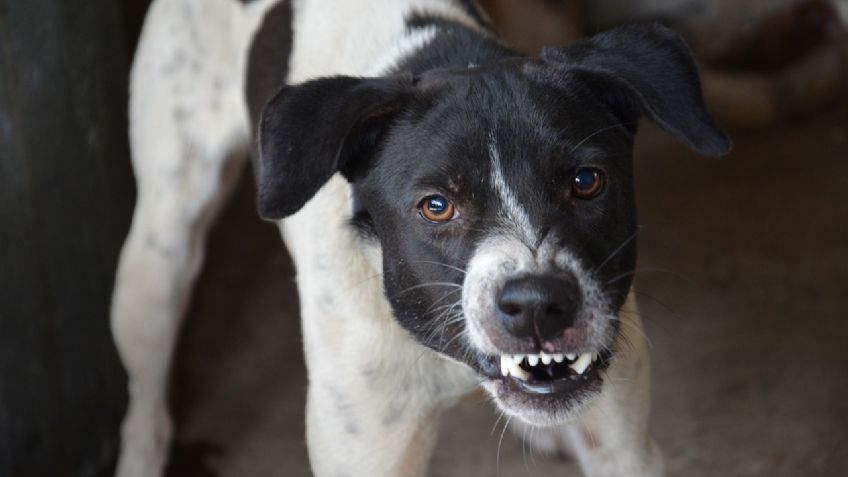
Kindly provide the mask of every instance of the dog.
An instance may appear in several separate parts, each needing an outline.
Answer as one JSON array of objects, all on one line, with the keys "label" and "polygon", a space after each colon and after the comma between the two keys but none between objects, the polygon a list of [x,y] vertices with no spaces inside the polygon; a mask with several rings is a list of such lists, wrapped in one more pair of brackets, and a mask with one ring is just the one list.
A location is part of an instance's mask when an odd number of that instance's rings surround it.
[{"label": "dog", "polygon": [[637,254],[632,149],[640,116],[705,156],[721,156],[731,143],[704,108],[697,68],[682,38],[660,25],[623,26],[565,47],[549,47],[536,57],[521,56],[498,39],[484,12],[469,0],[154,0],[144,27],[131,75],[130,136],[139,195],[132,226],[121,255],[112,305],[112,332],[129,377],[130,404],[122,429],[118,477],[162,476],[172,430],[166,406],[168,369],[180,323],[203,258],[204,238],[219,208],[252,155],[261,216],[276,221],[296,266],[309,385],[306,414],[309,459],[315,476],[425,476],[441,413],[480,386],[516,427],[534,427],[533,447],[572,454],[589,476],[662,476],[662,454],[649,436],[649,359],[631,288]]}]

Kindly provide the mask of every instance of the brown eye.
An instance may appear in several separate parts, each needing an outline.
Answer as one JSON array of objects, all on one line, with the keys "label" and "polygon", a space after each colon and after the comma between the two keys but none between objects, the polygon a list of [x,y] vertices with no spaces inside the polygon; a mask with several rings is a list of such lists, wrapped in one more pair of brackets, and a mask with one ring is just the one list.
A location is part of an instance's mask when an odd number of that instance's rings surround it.
[{"label": "brown eye", "polygon": [[598,195],[602,189],[604,184],[604,176],[599,170],[592,168],[582,168],[577,170],[572,182],[572,192],[575,197],[582,199],[589,199]]},{"label": "brown eye", "polygon": [[435,223],[443,223],[455,218],[455,210],[453,202],[440,195],[432,195],[424,198],[418,206],[421,216],[427,221]]}]

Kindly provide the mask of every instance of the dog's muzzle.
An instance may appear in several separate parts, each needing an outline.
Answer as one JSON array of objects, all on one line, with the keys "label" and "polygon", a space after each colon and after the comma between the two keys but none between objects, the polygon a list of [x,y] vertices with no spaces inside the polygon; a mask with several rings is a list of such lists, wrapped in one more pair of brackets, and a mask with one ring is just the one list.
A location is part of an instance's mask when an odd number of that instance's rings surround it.
[{"label": "dog's muzzle", "polygon": [[535,424],[552,424],[577,411],[578,406],[600,390],[602,382],[601,372],[609,365],[615,333],[614,317],[606,311],[609,307],[594,279],[567,250],[539,250],[535,253],[516,242],[502,240],[489,246],[484,243],[470,263],[465,282],[463,303],[470,344],[478,353],[479,368],[488,381],[487,388],[505,410]]}]

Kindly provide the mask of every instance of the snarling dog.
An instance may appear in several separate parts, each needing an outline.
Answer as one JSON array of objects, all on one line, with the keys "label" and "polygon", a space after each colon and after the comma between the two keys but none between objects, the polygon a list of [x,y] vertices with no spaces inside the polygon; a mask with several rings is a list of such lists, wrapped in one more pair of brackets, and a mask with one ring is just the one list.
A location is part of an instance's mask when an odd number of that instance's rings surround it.
[{"label": "snarling dog", "polygon": [[457,0],[302,0],[298,1],[156,0],[151,8],[132,71],[131,142],[139,193],[133,224],[121,258],[113,304],[113,332],[130,379],[131,404],[123,428],[119,477],[160,476],[172,431],[165,403],[168,369],[178,328],[203,256],[204,237],[217,210],[253,149],[260,214],[277,221],[297,269],[309,387],[306,412],[309,455],[314,474],[364,476],[425,475],[437,428],[437,415],[480,385],[514,424],[535,427],[534,445],[573,453],[589,476],[655,476],[663,473],[662,456],[648,435],[649,363],[640,323],[629,292],[636,259],[632,150],[639,117],[645,117],[701,154],[715,156],[727,151],[730,143],[704,110],[697,69],[682,39],[659,25],[622,27],[563,48],[548,48],[537,57],[524,57],[498,41],[484,15],[472,2]]}]

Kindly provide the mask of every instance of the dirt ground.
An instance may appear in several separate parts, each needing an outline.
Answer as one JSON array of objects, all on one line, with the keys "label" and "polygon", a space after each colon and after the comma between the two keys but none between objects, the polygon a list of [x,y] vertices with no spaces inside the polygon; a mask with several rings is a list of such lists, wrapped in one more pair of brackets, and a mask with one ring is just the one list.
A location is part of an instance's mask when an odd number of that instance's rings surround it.
[{"label": "dirt ground", "polygon": [[[735,133],[735,151],[721,160],[699,158],[647,125],[639,137],[636,158],[641,230],[638,290],[653,357],[653,434],[664,451],[670,476],[842,476],[848,467],[848,310],[841,300],[848,291],[848,107],[842,105],[816,118],[766,131]],[[309,475],[304,440],[305,375],[290,265],[274,228],[255,219],[249,183],[245,183],[221,218],[210,243],[210,256],[201,279],[178,353],[172,397],[179,430],[172,458],[170,476],[264,477]],[[581,475],[575,464],[533,455],[524,449],[520,438],[506,432],[497,462],[499,428],[492,432],[496,416],[484,399],[470,399],[447,417],[432,468],[431,475],[473,477],[499,475]]]}]

